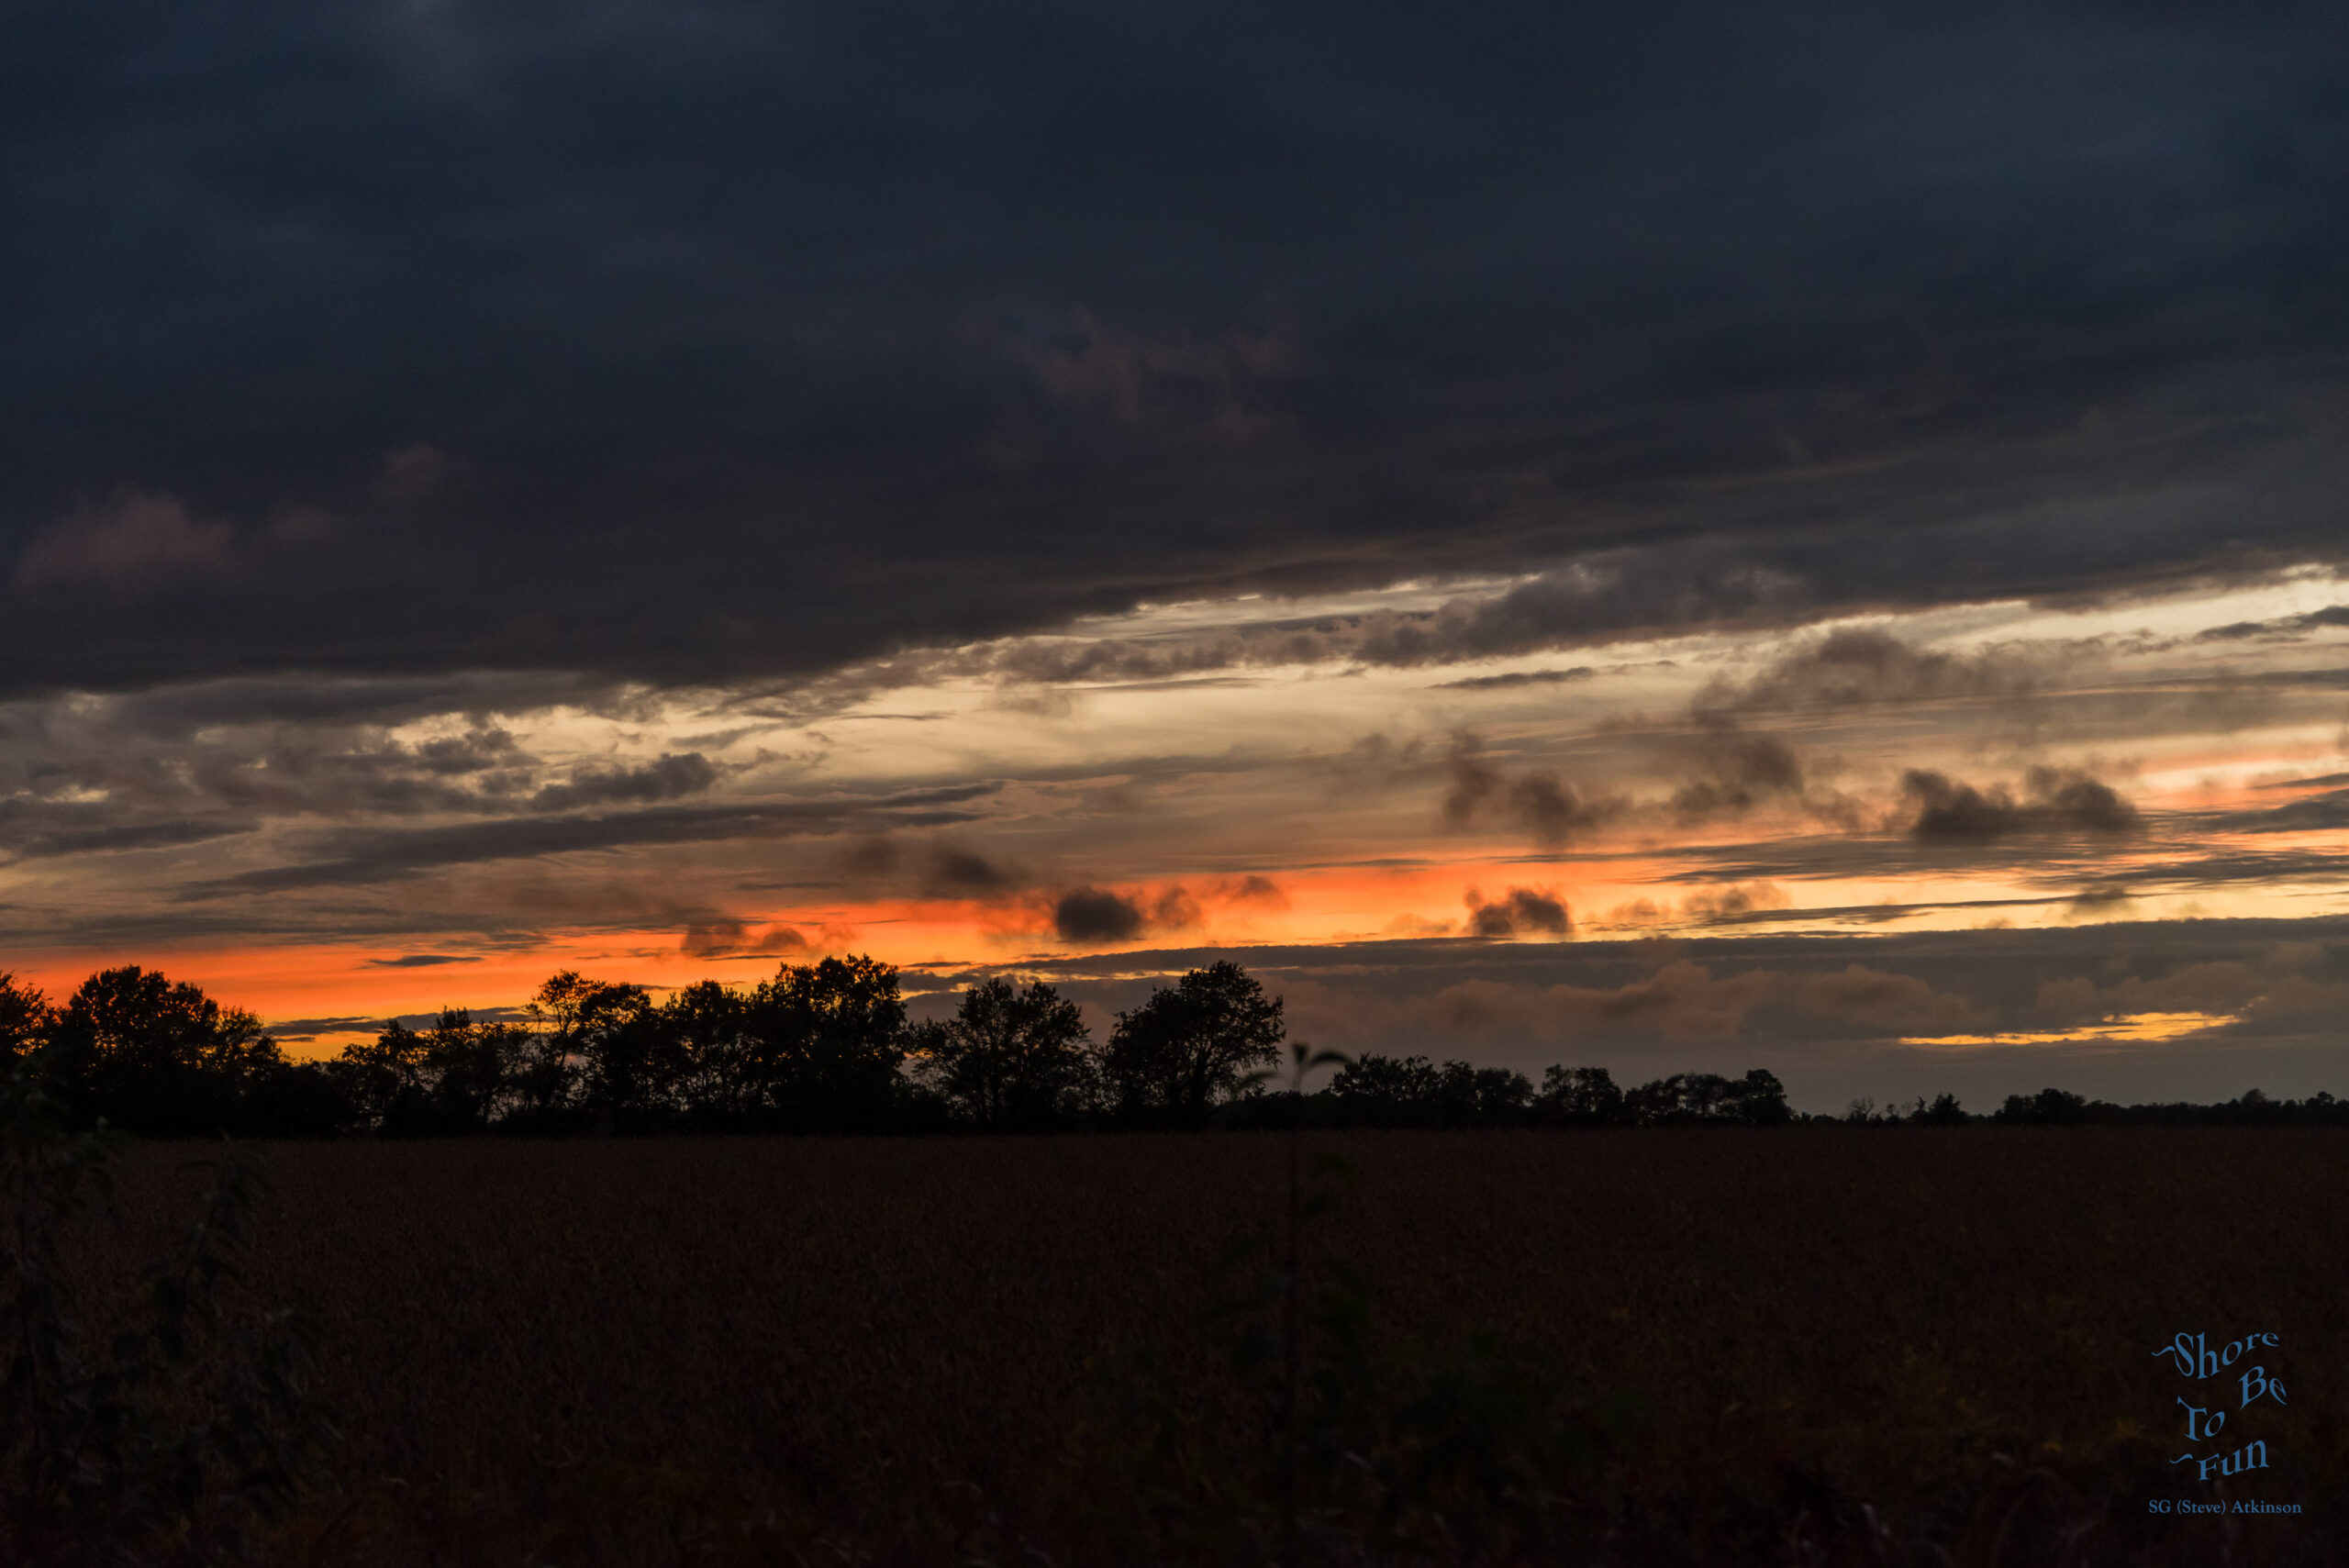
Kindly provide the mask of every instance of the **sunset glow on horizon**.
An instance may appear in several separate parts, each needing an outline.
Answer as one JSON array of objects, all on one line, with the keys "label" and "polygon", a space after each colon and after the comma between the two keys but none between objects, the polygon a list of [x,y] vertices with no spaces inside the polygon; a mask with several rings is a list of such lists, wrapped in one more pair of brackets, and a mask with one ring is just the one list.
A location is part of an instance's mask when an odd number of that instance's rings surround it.
[{"label": "sunset glow on horizon", "polygon": [[1231,957],[1286,998],[1292,1032],[1334,1049],[1643,1073],[1769,1067],[1803,1106],[2068,1084],[2119,1097],[2334,1090],[2349,960],[2349,131],[2337,54],[2269,15],[1915,17],[1742,7],[1386,15],[1324,29],[1247,7],[967,10],[618,6],[522,21],[495,3],[307,10],[263,5],[21,39],[38,149],[0,172],[16,250],[0,298],[0,967],[61,998],[102,967],[145,964],[260,1016],[295,1055],[319,1055],[449,1006],[502,1016],[562,970],[659,989],[860,952],[898,967],[917,1014],[998,973],[1051,980],[1098,1033],[1171,976]]},{"label": "sunset glow on horizon", "polygon": [[[517,1007],[560,969],[665,989],[708,978],[743,986],[827,953],[862,951],[900,967],[921,1011],[976,976],[1004,971],[1074,985],[1102,1029],[1117,998],[1208,953],[1274,959],[1307,949],[1376,968],[1386,952],[1433,941],[1554,951],[1562,962],[1755,937],[1894,935],[2349,916],[2333,817],[2349,759],[2332,670],[2349,631],[2321,618],[2338,581],[2309,569],[2139,604],[2133,615],[2007,604],[1579,647],[1560,656],[1379,664],[1343,646],[1319,661],[1254,664],[1231,651],[1295,621],[1442,612],[1420,588],[1331,606],[1252,599],[1216,622],[1196,605],[1086,623],[1082,639],[947,649],[796,686],[624,695],[613,703],[438,717],[353,733],[345,755],[444,780],[428,809],[319,811],[298,794],[251,827],[76,865],[72,885],[18,870],[17,904],[51,896],[57,931],[124,918],[161,887],[177,910],[250,933],[222,945],[165,936],[173,912],[151,907],[122,944],[17,941],[17,973],[61,995],[93,969],[128,961],[162,968],[259,1013],[299,1056],[330,1052],[399,1017]],[[1971,1028],[1898,1033],[1898,1048],[1928,1051],[2171,1041],[2242,1026],[2255,995],[2220,1009],[2154,1008],[2085,1020],[1965,1011]],[[226,728],[186,735],[176,766],[205,771],[245,738]],[[1117,681],[1015,670],[1046,656],[1063,665],[1127,660]],[[1347,1037],[1345,1008],[1304,1000],[1324,1034]],[[1720,1025],[1698,1011],[1658,1038],[1705,1039]],[[245,768],[258,794],[276,761],[262,751]],[[83,698],[82,722],[105,726],[107,699]]]}]

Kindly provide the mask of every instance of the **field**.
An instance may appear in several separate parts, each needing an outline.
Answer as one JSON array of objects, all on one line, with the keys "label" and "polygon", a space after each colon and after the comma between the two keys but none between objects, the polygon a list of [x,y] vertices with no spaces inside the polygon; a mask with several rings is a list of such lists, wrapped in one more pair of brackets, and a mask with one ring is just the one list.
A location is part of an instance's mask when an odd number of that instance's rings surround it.
[{"label": "field", "polygon": [[[255,1297],[302,1307],[324,1330],[320,1378],[347,1440],[288,1539],[290,1556],[325,1562],[1069,1561],[1173,1552],[1179,1535],[1134,1535],[1148,1439],[1127,1417],[1156,1396],[1214,1455],[1253,1440],[1226,1355],[1202,1320],[1209,1266],[1230,1240],[1279,1214],[1286,1146],[1277,1135],[920,1140],[448,1141],[276,1145],[247,1276]],[[1905,1540],[1938,1529],[1961,1561],[1988,1562],[2001,1509],[2088,1526],[2081,1561],[2320,1561],[2349,1479],[2349,1138],[2323,1132],[1968,1129],[1953,1131],[1327,1134],[1355,1173],[1313,1235],[1368,1280],[1379,1355],[1484,1329],[1550,1355],[1569,1383],[1595,1396],[1631,1396],[1638,1417],[1593,1487],[1617,1509],[1675,1514],[1681,1539],[1867,1551],[1865,1502]],[[194,1189],[187,1145],[152,1144],[127,1158],[122,1245],[153,1248]],[[2232,1483],[2192,1484],[2170,1461],[2186,1444],[2181,1393],[2268,1444],[2271,1468]],[[2280,1339],[2258,1358],[2289,1397],[2237,1412],[2237,1366],[2191,1385],[2157,1351],[2184,1331],[2221,1344],[2263,1330]],[[2150,1500],[2221,1497],[2300,1503],[2299,1519],[2149,1519]]]}]

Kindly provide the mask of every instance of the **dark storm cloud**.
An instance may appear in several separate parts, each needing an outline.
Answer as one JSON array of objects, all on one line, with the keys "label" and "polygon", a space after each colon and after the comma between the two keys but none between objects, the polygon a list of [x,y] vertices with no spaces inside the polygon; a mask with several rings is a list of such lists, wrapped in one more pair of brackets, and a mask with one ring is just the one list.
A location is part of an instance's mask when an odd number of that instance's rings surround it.
[{"label": "dark storm cloud", "polygon": [[36,854],[199,840],[248,831],[268,817],[413,817],[428,813],[505,814],[520,809],[540,765],[504,729],[487,727],[405,744],[377,728],[317,720],[151,728],[133,705],[102,700],[10,705],[5,711],[6,745],[0,751],[0,842]]},{"label": "dark storm cloud", "polygon": [[181,897],[198,900],[244,892],[370,884],[462,864],[607,850],[836,833],[877,828],[941,826],[971,818],[965,804],[996,792],[996,784],[982,784],[854,799],[659,806],[606,816],[529,816],[429,828],[340,831],[317,837],[315,854],[305,861],[190,884]]},{"label": "dark storm cloud", "polygon": [[105,719],[128,733],[165,740],[184,740],[202,730],[222,727],[298,726],[388,726],[446,714],[519,714],[563,705],[600,713],[625,713],[629,706],[612,684],[571,675],[527,672],[490,673],[462,672],[444,676],[328,679],[296,675],[179,683],[115,696],[102,709]]},{"label": "dark storm cloud", "polygon": [[0,842],[21,859],[41,859],[99,852],[184,847],[245,833],[258,826],[257,819],[224,817],[207,821],[174,820],[106,824],[80,827],[51,826],[26,830],[15,813],[0,813]]},{"label": "dark storm cloud", "polygon": [[1744,681],[1715,681],[1698,696],[1694,706],[1706,713],[1815,707],[1843,707],[1879,703],[1908,703],[1943,698],[2017,695],[2035,690],[2046,677],[2047,666],[2067,655],[2076,664],[2078,650],[2034,649],[2034,657],[2011,649],[1995,649],[1966,656],[1917,649],[1889,633],[1871,628],[1841,628],[1800,645]]},{"label": "dark storm cloud", "polygon": [[2269,832],[2337,830],[2349,827],[2349,789],[2339,789],[2262,811],[2232,814],[2221,819],[2222,826],[2240,831]]},{"label": "dark storm cloud", "polygon": [[1538,581],[1351,631],[1360,659],[1408,665],[1567,645],[1612,632],[2002,594],[2065,595],[2337,552],[2349,242],[2349,20],[2335,7],[1866,10],[1823,4],[1375,8],[1328,18],[1228,1],[1176,6],[613,5],[558,15],[510,5],[19,6],[0,26],[0,670],[16,691],[308,673],[400,680],[524,668],[668,682],[747,680],[1184,597],[1542,569]]},{"label": "dark storm cloud", "polygon": [[718,770],[698,752],[664,755],[637,768],[589,767],[577,771],[569,783],[542,788],[531,798],[531,806],[541,810],[560,810],[573,807],[630,802],[659,802],[707,791],[718,778]]},{"label": "dark storm cloud", "polygon": [[1558,684],[1588,679],[1597,673],[1589,666],[1578,666],[1569,669],[1553,669],[1527,672],[1514,672],[1437,684],[1439,689],[1495,690],[1541,684]]},{"label": "dark storm cloud", "polygon": [[2302,635],[2323,628],[2349,627],[2349,606],[2332,606],[2312,612],[2260,622],[2238,622],[2210,629],[2199,635],[2204,640],[2232,640],[2264,636],[2289,637]]}]

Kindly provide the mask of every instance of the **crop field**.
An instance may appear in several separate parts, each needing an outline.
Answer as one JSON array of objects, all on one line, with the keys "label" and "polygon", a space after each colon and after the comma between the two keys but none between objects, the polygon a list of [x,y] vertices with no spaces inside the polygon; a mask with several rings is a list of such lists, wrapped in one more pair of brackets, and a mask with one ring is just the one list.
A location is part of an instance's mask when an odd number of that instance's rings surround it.
[{"label": "crop field", "polygon": [[[1145,1561],[1206,1537],[1139,1520],[1159,1432],[1194,1437],[1193,1481],[1263,1440],[1208,1307],[1218,1255],[1283,1214],[1285,1139],[1231,1135],[1039,1139],[361,1142],[275,1145],[244,1280],[253,1299],[300,1307],[320,1330],[319,1384],[345,1440],[284,1538],[290,1561],[499,1562]],[[2074,1561],[2321,1561],[2349,1473],[2349,1139],[2331,1132],[1973,1129],[1939,1131],[1345,1133],[1308,1138],[1353,1167],[1309,1244],[1360,1273],[1373,1362],[1489,1330],[1622,1418],[1587,1484],[1615,1518],[1674,1516],[1686,1555],[1764,1554],[1890,1562],[1934,1529],[1957,1561],[2054,1561],[1999,1550],[1996,1525],[2020,1511],[2084,1531]],[[118,1248],[158,1247],[195,1188],[190,1145],[147,1144],[125,1159]],[[2206,1484],[2170,1459],[2232,1445],[2185,1440],[2181,1395],[2266,1445],[2266,1469]],[[2250,1355],[2199,1381],[2157,1352],[2183,1332],[2217,1349],[2254,1332],[2278,1336],[2255,1360],[2289,1396],[2237,1407]],[[2154,1517],[2161,1499],[2298,1502],[2299,1518]]]}]

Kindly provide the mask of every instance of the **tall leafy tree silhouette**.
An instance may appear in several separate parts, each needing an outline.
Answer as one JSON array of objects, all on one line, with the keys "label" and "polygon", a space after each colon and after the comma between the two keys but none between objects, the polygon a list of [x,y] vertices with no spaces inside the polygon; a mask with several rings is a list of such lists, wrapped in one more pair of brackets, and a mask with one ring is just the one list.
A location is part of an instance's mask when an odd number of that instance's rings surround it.
[{"label": "tall leafy tree silhouette", "polygon": [[289,1064],[250,1011],[222,1007],[194,984],[170,982],[161,973],[128,965],[94,974],[81,985],[56,1017],[40,1056],[43,1073],[61,1096],[77,1126],[102,1118],[118,1127],[153,1136],[200,1136],[236,1127],[251,1090]]},{"label": "tall leafy tree silhouette", "polygon": [[445,1009],[422,1039],[421,1063],[429,1079],[438,1122],[447,1130],[467,1132],[484,1130],[500,1122],[515,1109],[518,1087],[529,1046],[529,1031],[511,1023],[474,1019],[468,1009]]},{"label": "tall leafy tree silhouette", "polygon": [[642,985],[594,981],[565,971],[548,980],[528,1011],[544,1037],[540,1055],[550,1063],[560,1062],[573,1080],[563,1093],[575,1093],[579,1107],[604,1129],[625,1133],[645,1132],[676,1115],[685,1064],[677,1039]]},{"label": "tall leafy tree silhouette", "polygon": [[547,1131],[563,1129],[584,1104],[592,1055],[615,1015],[645,1000],[641,987],[610,985],[566,970],[549,978],[523,1010],[529,1027],[508,1080],[515,1106],[508,1117],[518,1124]]},{"label": "tall leafy tree silhouette", "polygon": [[425,1066],[425,1043],[423,1035],[395,1019],[388,1021],[374,1040],[348,1044],[330,1067],[350,1106],[351,1120],[358,1129],[391,1136],[413,1136],[433,1130],[429,1080]]},{"label": "tall leafy tree silhouette", "polygon": [[1237,1092],[1253,1072],[1274,1065],[1285,1029],[1282,998],[1266,996],[1260,984],[1235,962],[1221,960],[1207,968],[1188,972],[1175,986],[1156,988],[1141,1007],[1120,1014],[1103,1057],[1104,1069],[1127,1110],[1145,1119],[1194,1128],[1203,1125],[1212,1106]]},{"label": "tall leafy tree silhouette", "polygon": [[792,1130],[868,1130],[885,1124],[896,1098],[907,1043],[907,1012],[898,990],[897,969],[863,955],[851,955],[805,966],[783,965],[775,977],[758,985],[746,1001],[746,1066],[770,1124]]},{"label": "tall leafy tree silhouette", "polygon": [[1058,1122],[1087,1076],[1089,1033],[1074,1003],[1063,998],[1052,985],[1033,982],[1023,990],[999,976],[964,992],[953,1018],[926,1026],[915,1038],[923,1076],[985,1132],[1038,1129]]},{"label": "tall leafy tree silhouette", "polygon": [[658,1028],[675,1071],[674,1094],[692,1127],[706,1131],[740,1130],[758,1124],[763,1097],[752,1070],[747,998],[712,979],[678,988],[659,1009]]}]

